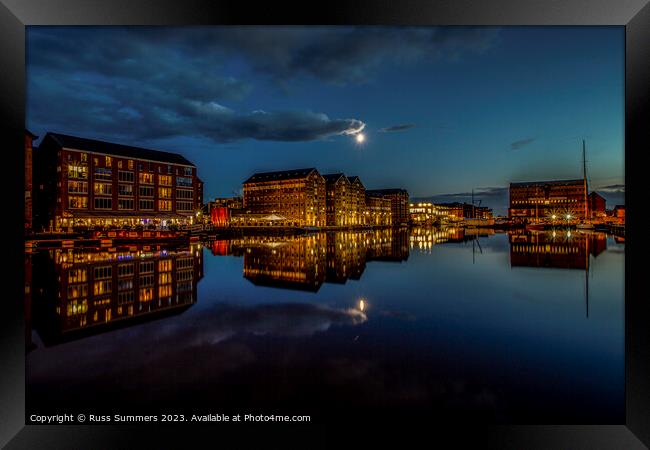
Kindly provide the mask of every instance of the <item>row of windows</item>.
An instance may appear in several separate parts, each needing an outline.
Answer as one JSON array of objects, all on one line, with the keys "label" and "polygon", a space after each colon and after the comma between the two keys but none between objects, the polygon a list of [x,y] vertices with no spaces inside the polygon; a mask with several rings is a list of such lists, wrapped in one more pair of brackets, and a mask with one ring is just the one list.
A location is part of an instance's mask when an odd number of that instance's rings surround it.
[{"label": "row of windows", "polygon": [[95,179],[106,180],[112,180],[112,170],[113,169],[97,167],[99,168],[95,168],[94,177]]},{"label": "row of windows", "polygon": [[163,285],[159,286],[159,298],[168,297],[172,295],[172,287],[169,283],[168,285]]},{"label": "row of windows", "polygon": [[103,266],[99,267],[95,267],[93,272],[95,280],[96,279],[112,278],[112,267],[110,266]]},{"label": "row of windows", "polygon": [[118,180],[121,182],[129,182],[133,183],[134,181],[134,172],[128,171],[119,171],[118,174]]},{"label": "row of windows", "polygon": [[193,197],[193,191],[191,190],[179,189],[177,190],[176,191],[176,195],[177,199],[190,199],[190,201]]},{"label": "row of windows", "polygon": [[[140,171],[147,169],[150,173],[152,170],[152,162],[139,162],[138,167]],[[108,156],[104,156],[104,164],[106,168],[113,166],[112,161],[114,157]],[[192,176],[192,167],[183,167],[182,173],[187,176]],[[67,158],[68,163],[77,165],[80,162],[72,160],[73,154],[68,153]],[[127,166],[128,170],[134,170],[134,160],[127,160]],[[80,153],[80,161],[83,163],[87,163],[87,153]],[[173,173],[172,165],[167,164],[166,173],[169,174]],[[99,157],[94,157],[93,159],[95,166],[99,165]],[[117,164],[118,169],[122,169],[124,165],[120,159]],[[162,167],[158,165],[158,173],[162,173]],[[176,174],[181,174],[180,168],[177,167]]]},{"label": "row of windows", "polygon": [[80,285],[69,285],[67,291],[67,297],[68,299],[72,299],[82,297],[86,297],[88,294],[88,285],[86,284],[82,284]]},{"label": "row of windows", "polygon": [[180,258],[176,260],[176,266],[178,270],[183,269],[192,268],[194,264],[193,263],[193,258]]},{"label": "row of windows", "polygon": [[[192,178],[190,177],[177,177],[176,182],[177,186],[193,187],[192,186]],[[191,169],[190,171],[190,176],[191,174]]]},{"label": "row of windows", "polygon": [[88,198],[86,197],[74,196],[69,196],[68,199],[68,208],[71,209],[87,209],[88,205]]},{"label": "row of windows", "polygon": [[171,272],[161,272],[159,275],[159,284],[168,284],[172,282],[172,276]]},{"label": "row of windows", "polygon": [[193,278],[193,271],[189,270],[183,270],[185,271],[181,271],[177,272],[177,281],[185,281],[192,280]]},{"label": "row of windows", "polygon": [[134,281],[131,277],[127,279],[122,279],[118,280],[118,291],[131,290],[133,289],[134,285]]},{"label": "row of windows", "polygon": [[88,182],[84,181],[69,181],[68,184],[68,192],[70,193],[74,193],[87,194],[88,192]]},{"label": "row of windows", "polygon": [[68,178],[79,179],[88,179],[88,167],[86,166],[72,165],[68,165]]},{"label": "row of windows", "polygon": [[110,198],[95,198],[94,201],[94,208],[97,209],[112,209],[112,199]]},{"label": "row of windows", "polygon": [[94,183],[94,187],[93,191],[95,195],[112,195],[112,184],[108,183],[96,183],[98,182]]},{"label": "row of windows", "polygon": [[130,276],[134,274],[134,264],[130,263],[131,264],[124,264],[118,265],[118,277],[126,276]]},{"label": "row of windows", "polygon": [[68,283],[79,283],[87,281],[87,269],[78,268],[77,269],[73,269],[69,270],[68,275]]},{"label": "row of windows", "polygon": [[548,202],[551,204],[564,203],[574,203],[580,201],[577,199],[552,199],[548,200],[536,199],[527,199],[525,200],[512,200],[511,204],[532,204],[536,203],[541,204]]},{"label": "row of windows", "polygon": [[134,208],[134,200],[132,199],[119,199],[118,202],[118,209],[121,210],[133,210]]},{"label": "row of windows", "polygon": [[177,202],[176,203],[178,212],[179,211],[192,211],[193,209],[193,203],[191,202],[187,202],[179,201]]},{"label": "row of windows", "polygon": [[142,184],[153,184],[154,182],[154,175],[150,173],[141,173],[143,172],[139,173],[139,183]]},{"label": "row of windows", "polygon": [[[68,209],[88,209],[88,197],[82,196],[68,196]],[[107,209],[109,210],[113,208],[112,198],[98,197],[94,199],[94,209]],[[118,201],[118,210],[133,210],[135,205],[134,199],[128,199],[120,198]],[[154,200],[139,199],[139,210],[154,210]],[[176,207],[178,211],[193,211],[193,202],[176,201]],[[171,211],[172,207],[172,200],[158,200],[158,207],[160,211]]]},{"label": "row of windows", "polygon": [[119,292],[118,295],[118,305],[121,305],[127,303],[133,303],[134,301],[134,293],[133,291],[130,291],[126,292]]},{"label": "row of windows", "polygon": [[112,292],[112,281],[110,280],[101,280],[95,282],[93,288],[93,292],[95,296],[110,293]]},{"label": "row of windows", "polygon": [[127,184],[120,184],[118,187],[118,192],[119,196],[133,196],[133,185]]},{"label": "row of windows", "polygon": [[140,287],[146,287],[153,286],[154,284],[154,275],[145,275],[140,277],[140,279],[139,283]]}]

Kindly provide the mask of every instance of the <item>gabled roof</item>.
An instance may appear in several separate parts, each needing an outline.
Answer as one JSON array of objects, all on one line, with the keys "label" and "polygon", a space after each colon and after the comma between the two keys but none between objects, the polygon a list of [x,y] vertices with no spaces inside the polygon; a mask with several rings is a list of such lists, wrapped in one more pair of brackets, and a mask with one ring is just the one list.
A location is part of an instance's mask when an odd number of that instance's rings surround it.
[{"label": "gabled roof", "polygon": [[53,141],[57,146],[78,150],[105,154],[137,159],[143,159],[189,166],[195,167],[195,165],[181,155],[174,153],[137,147],[97,140],[56,133],[48,132],[42,141],[44,142],[49,139]]},{"label": "gabled roof", "polygon": [[360,182],[361,182],[360,178],[357,176],[349,176],[347,177],[351,184],[358,180]]},{"label": "gabled roof", "polygon": [[39,136],[36,135],[30,131],[26,129],[25,128],[25,133],[31,137],[35,140],[38,139]]},{"label": "gabled roof", "polygon": [[339,179],[343,178],[346,182],[349,181],[347,177],[345,177],[343,173],[336,173],[332,174],[328,174],[322,175],[326,182],[327,183],[334,183],[338,181]]},{"label": "gabled roof", "polygon": [[300,179],[305,178],[315,171],[318,171],[314,168],[305,168],[301,169],[297,169],[281,171],[271,172],[256,173],[243,182],[245,183],[258,182],[274,181],[278,181],[292,179]]}]

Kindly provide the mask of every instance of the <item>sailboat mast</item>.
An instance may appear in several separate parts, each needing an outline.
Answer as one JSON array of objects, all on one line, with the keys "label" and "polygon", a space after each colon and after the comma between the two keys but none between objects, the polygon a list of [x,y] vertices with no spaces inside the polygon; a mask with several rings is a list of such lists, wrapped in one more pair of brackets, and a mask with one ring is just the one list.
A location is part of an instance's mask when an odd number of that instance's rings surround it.
[{"label": "sailboat mast", "polygon": [[475,214],[474,195],[474,190],[472,187],[472,218],[474,218],[476,217]]},{"label": "sailboat mast", "polygon": [[588,189],[587,185],[586,168],[586,157],[585,142],[584,138],[582,142],[583,144],[583,173],[584,195],[584,220],[587,220],[588,212],[587,189]]},{"label": "sailboat mast", "polygon": [[589,236],[586,236],[585,239],[586,258],[585,273],[585,293],[586,313],[586,317],[589,318],[589,267],[590,259],[589,240]]}]

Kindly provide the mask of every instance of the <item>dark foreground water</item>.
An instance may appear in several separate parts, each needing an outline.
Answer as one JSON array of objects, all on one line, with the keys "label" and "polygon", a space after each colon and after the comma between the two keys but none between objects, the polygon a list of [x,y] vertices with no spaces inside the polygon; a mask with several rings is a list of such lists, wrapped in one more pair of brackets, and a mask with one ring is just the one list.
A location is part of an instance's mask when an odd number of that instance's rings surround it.
[{"label": "dark foreground water", "polygon": [[28,320],[27,414],[82,412],[94,414],[212,413],[305,414],[314,422],[368,419],[434,419],[510,423],[624,423],[624,244],[602,233],[566,232],[469,234],[460,229],[416,229],[409,231],[342,232],[295,237],[251,236],[178,248],[142,247],[38,252],[27,256],[26,271],[32,285],[25,300]]}]

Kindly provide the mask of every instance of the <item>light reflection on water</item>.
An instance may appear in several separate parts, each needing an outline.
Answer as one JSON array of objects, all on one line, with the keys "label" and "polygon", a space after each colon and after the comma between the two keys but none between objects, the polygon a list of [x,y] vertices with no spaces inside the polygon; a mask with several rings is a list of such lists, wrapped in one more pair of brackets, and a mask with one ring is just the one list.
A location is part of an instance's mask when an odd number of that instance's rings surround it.
[{"label": "light reflection on water", "polygon": [[27,298],[28,324],[28,407],[42,409],[54,404],[82,405],[91,396],[98,405],[134,407],[146,401],[148,405],[222,405],[224,409],[248,406],[309,410],[324,417],[344,404],[348,411],[417,410],[452,420],[463,418],[502,422],[617,423],[623,419],[624,359],[624,245],[602,233],[558,230],[534,233],[425,228],[421,229],[323,233],[306,236],[251,236],[207,242],[199,248],[79,250],[59,250],[30,254],[26,266],[33,282]]}]

